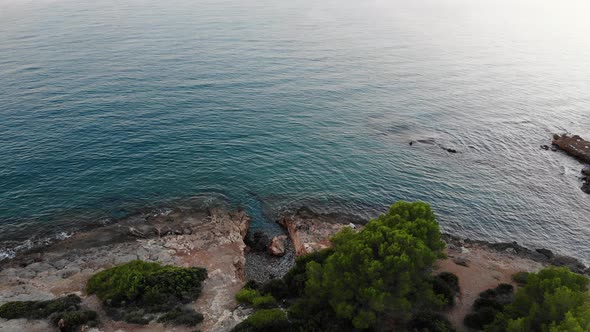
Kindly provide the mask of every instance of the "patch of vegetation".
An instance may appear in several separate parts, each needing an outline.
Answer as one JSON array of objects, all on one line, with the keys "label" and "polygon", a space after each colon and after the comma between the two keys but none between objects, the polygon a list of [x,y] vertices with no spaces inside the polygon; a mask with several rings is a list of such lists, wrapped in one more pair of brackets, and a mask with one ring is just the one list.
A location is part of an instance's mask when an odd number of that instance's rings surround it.
[{"label": "patch of vegetation", "polygon": [[526,280],[526,284],[517,290],[513,302],[507,306],[503,312],[498,314],[492,325],[487,326],[485,331],[548,331],[552,332],[565,331],[590,331],[590,295],[588,291],[589,279],[581,275],[576,274],[565,268],[550,267],[535,273],[530,273]]},{"label": "patch of vegetation", "polygon": [[530,273],[522,271],[523,272],[514,273],[516,274],[512,275],[512,279],[520,286],[522,286],[526,284],[528,277]]},{"label": "patch of vegetation", "polygon": [[285,312],[280,309],[263,309],[256,312],[232,329],[232,332],[251,332],[255,331],[282,332],[294,331],[293,327],[290,325]]},{"label": "patch of vegetation", "polygon": [[433,290],[435,294],[443,298],[447,306],[453,306],[455,303],[455,299],[456,295],[460,290],[458,281],[458,277],[454,274],[449,272],[443,272],[433,277],[430,282]]},{"label": "patch of vegetation", "polygon": [[269,308],[276,307],[276,299],[271,295],[265,295],[254,298],[252,301],[252,305],[256,308]]},{"label": "patch of vegetation", "polygon": [[52,300],[44,301],[18,301],[5,303],[4,305],[0,306],[0,317],[7,319],[27,318],[30,319],[41,319],[46,318],[53,313],[71,310],[76,310],[79,308],[81,301],[80,297],[74,294],[70,294],[70,295]]},{"label": "patch of vegetation", "polygon": [[90,327],[94,327],[98,326],[98,315],[95,311],[89,310],[78,310],[72,311],[59,312],[51,315],[50,319],[53,324],[54,325],[59,327],[61,331],[76,331],[80,326],[85,325]]},{"label": "patch of vegetation", "polygon": [[469,327],[476,330],[482,330],[486,326],[492,323],[498,314],[504,311],[506,306],[512,302],[514,298],[514,287],[509,284],[499,284],[496,288],[487,290],[479,294],[479,298],[474,302],[473,311],[465,316],[464,320],[464,324]]},{"label": "patch of vegetation", "polygon": [[96,294],[107,308],[107,312],[116,320],[121,319],[131,323],[140,324],[146,324],[151,316],[145,314],[173,312],[178,305],[187,303],[195,299],[200,295],[202,288],[202,282],[208,277],[205,269],[196,267],[186,268],[170,266],[136,260],[100,272],[91,277],[87,286],[87,293]]},{"label": "patch of vegetation", "polygon": [[194,310],[186,308],[176,307],[176,308],[161,316],[158,320],[158,322],[163,323],[175,325],[195,326],[203,321],[203,315],[194,311]]},{"label": "patch of vegetation", "polygon": [[74,294],[71,294],[64,297],[46,301],[18,301],[6,303],[0,307],[0,317],[6,319],[16,319],[20,318],[35,319],[44,319],[49,318],[52,323],[57,327],[61,320],[63,325],[62,331],[71,331],[75,330],[80,326],[85,324],[90,326],[94,326],[98,325],[98,317],[96,312],[88,310],[80,310],[81,298]]},{"label": "patch of vegetation", "polygon": [[439,314],[431,312],[417,312],[412,318],[408,324],[408,330],[414,332],[455,332],[456,330],[452,325],[446,318]]},{"label": "patch of vegetation", "polygon": [[251,305],[252,304],[254,299],[258,297],[262,296],[258,290],[253,289],[245,287],[242,289],[235,295],[236,299],[239,303]]},{"label": "patch of vegetation", "polygon": [[459,280],[458,276],[453,273],[449,272],[442,272],[437,275],[437,279],[438,278],[444,281],[455,293],[459,293],[460,291]]},{"label": "patch of vegetation", "polygon": [[261,286],[260,290],[261,294],[270,295],[276,299],[280,300],[289,297],[290,292],[288,287],[286,283],[283,279],[272,279]]},{"label": "patch of vegetation", "polygon": [[269,308],[276,307],[276,299],[272,295],[268,294],[262,295],[260,291],[245,287],[239,291],[235,296],[237,301],[243,304],[250,305],[256,308]]}]

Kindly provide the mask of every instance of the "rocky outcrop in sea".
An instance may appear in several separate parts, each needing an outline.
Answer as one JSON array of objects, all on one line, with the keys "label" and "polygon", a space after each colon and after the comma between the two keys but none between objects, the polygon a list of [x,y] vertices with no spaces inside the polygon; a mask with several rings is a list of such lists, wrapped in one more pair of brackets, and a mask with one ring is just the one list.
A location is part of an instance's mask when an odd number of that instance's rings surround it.
[{"label": "rocky outcrop in sea", "polygon": [[566,134],[560,135],[554,134],[552,144],[565,152],[569,155],[574,157],[582,162],[587,164],[583,170],[582,168],[582,177],[581,175],[582,185],[581,189],[586,193],[590,194],[590,142],[577,135],[570,136]]}]

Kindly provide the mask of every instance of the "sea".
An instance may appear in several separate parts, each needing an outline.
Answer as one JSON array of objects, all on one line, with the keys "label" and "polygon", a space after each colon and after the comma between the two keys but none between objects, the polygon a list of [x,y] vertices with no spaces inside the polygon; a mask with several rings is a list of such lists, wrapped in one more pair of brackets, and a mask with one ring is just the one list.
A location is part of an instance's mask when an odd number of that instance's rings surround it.
[{"label": "sea", "polygon": [[276,231],[276,217],[305,205],[318,212],[342,212],[369,219],[385,212],[397,200],[430,202],[443,231],[462,237],[490,241],[515,241],[531,248],[545,248],[590,262],[590,196],[580,191],[583,164],[562,153],[540,148],[550,144],[553,133],[571,133],[590,138],[590,4],[585,0],[128,0],[0,0],[0,258],[10,258],[19,250],[61,239],[90,226],[111,223],[146,209],[171,209],[178,205],[226,204],[231,208],[245,208],[253,219],[253,229]]}]

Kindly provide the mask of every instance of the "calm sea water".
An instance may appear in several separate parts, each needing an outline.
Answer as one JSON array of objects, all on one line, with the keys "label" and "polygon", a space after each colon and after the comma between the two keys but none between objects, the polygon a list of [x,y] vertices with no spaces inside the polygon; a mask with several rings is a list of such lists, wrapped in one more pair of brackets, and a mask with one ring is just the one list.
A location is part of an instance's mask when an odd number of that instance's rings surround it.
[{"label": "calm sea water", "polygon": [[[0,240],[6,247],[21,244],[27,239],[47,237],[107,218],[118,218],[138,207],[166,205],[196,196],[218,198],[246,207],[254,217],[255,227],[271,227],[273,213],[302,204],[329,211],[346,211],[370,218],[397,200],[422,200],[432,203],[444,230],[463,236],[494,241],[514,241],[534,247],[546,247],[590,262],[590,196],[582,194],[578,177],[582,165],[560,153],[540,150],[554,132],[570,132],[590,136],[590,11],[588,1],[490,0],[418,0],[414,1],[304,0],[140,0],[0,0]],[[440,146],[460,151],[456,155],[444,151]]]}]

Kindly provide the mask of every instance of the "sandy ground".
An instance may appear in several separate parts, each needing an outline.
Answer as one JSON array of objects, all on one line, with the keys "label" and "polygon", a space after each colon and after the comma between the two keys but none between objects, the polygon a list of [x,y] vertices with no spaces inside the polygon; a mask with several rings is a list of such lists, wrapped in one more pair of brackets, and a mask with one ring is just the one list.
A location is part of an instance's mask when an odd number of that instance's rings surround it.
[{"label": "sandy ground", "polygon": [[460,291],[455,306],[445,313],[456,328],[461,331],[469,331],[463,324],[463,318],[469,313],[474,302],[482,291],[490,288],[494,288],[501,283],[508,283],[517,286],[512,280],[511,275],[521,271],[534,272],[543,268],[546,264],[518,256],[514,253],[507,251],[498,251],[483,245],[466,243],[461,246],[450,245],[447,250],[448,259],[438,261],[438,272],[448,271],[455,274],[459,277]]}]

